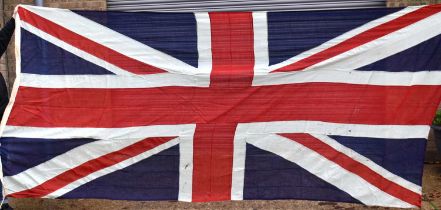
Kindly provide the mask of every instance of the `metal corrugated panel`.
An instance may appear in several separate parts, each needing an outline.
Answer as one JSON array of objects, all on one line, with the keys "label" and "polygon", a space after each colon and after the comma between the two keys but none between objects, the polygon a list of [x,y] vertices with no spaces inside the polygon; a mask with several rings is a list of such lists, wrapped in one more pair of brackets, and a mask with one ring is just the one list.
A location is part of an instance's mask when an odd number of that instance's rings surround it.
[{"label": "metal corrugated panel", "polygon": [[386,6],[386,0],[336,0],[332,1],[326,0],[107,0],[108,10],[115,11],[151,11],[174,12],[214,11],[258,11],[262,10],[269,11],[285,11],[318,10],[364,8],[377,8]]}]

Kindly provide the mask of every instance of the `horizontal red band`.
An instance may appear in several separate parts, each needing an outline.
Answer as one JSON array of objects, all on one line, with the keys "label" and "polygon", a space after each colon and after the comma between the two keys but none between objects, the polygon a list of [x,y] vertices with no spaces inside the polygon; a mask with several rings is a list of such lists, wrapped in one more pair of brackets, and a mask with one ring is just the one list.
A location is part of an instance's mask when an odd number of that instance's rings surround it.
[{"label": "horizontal red band", "polygon": [[278,134],[301,144],[310,149],[318,153],[322,156],[335,163],[339,165],[343,168],[365,180],[379,189],[401,200],[413,205],[420,207],[421,205],[421,195],[399,185],[385,178],[365,165],[336,150],[327,144],[317,139],[309,134],[299,133],[292,134]]},{"label": "horizontal red band", "polygon": [[82,164],[64,172],[54,177],[35,187],[19,192],[14,193],[7,196],[18,198],[41,197],[45,196],[75,181],[85,177],[95,172],[111,166],[136,156],[142,153],[152,149],[173,139],[177,137],[159,137],[155,138],[147,138],[117,151],[109,153],[100,157],[88,161]]},{"label": "horizontal red band", "polygon": [[54,127],[104,127],[108,128],[150,125],[205,123],[232,123],[307,120],[354,124],[430,125],[440,100],[441,92],[441,86],[378,86],[331,83],[305,83],[298,84],[241,88],[236,89],[232,88],[169,87],[136,89],[52,89],[20,87],[11,113],[7,124],[19,126]]},{"label": "horizontal red band", "polygon": [[322,51],[300,60],[294,63],[289,65],[273,71],[274,72],[285,72],[302,70],[318,63],[336,56],[350,50],[372,41],[399,30],[410,25],[430,16],[435,14],[441,11],[441,5],[432,5],[430,6],[426,6],[397,18],[390,21],[382,24],[363,32],[340,43]]},{"label": "horizontal red band", "polygon": [[22,20],[43,31],[69,44],[101,59],[107,62],[119,67],[124,70],[137,74],[146,74],[165,73],[166,71],[155,67],[126,56],[116,51],[91,40],[67,29],[26,9],[22,7],[18,7],[18,12]]}]

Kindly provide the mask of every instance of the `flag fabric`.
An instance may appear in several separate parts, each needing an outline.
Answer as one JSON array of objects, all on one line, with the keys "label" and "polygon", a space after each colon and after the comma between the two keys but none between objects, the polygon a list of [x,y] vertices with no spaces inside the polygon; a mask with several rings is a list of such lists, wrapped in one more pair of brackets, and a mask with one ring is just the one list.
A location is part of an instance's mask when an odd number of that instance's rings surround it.
[{"label": "flag fabric", "polygon": [[296,199],[350,202],[393,207],[417,207],[421,205],[423,159],[428,131],[441,97],[441,5],[390,9],[370,9],[294,12],[238,12],[142,13],[75,11],[19,5],[15,12],[16,79],[2,125],[1,152],[4,190],[7,196],[19,198],[30,197],[61,198],[97,198],[135,200],[175,200],[197,202],[268,199]]}]

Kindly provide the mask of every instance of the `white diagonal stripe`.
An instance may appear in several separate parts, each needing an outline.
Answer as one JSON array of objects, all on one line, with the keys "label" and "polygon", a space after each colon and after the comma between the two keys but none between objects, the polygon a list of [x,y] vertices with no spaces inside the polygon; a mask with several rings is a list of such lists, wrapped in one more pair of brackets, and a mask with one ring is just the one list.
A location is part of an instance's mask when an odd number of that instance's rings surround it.
[{"label": "white diagonal stripe", "polygon": [[409,208],[416,207],[410,204],[392,196],[379,189],[365,180],[341,167],[341,166],[325,158],[316,152],[296,142],[275,134],[267,134],[265,135],[259,135],[247,137],[247,142],[259,148],[273,153],[281,157],[298,165],[313,174],[329,183],[346,192],[356,199],[367,205],[371,205],[395,207]]},{"label": "white diagonal stripe", "polygon": [[435,14],[410,25],[406,27],[367,43],[352,49],[341,54],[309,67],[304,70],[317,69],[331,69],[347,71],[354,70],[400,52],[417,45],[429,39],[441,34],[441,12]]},{"label": "white diagonal stripe", "polygon": [[423,6],[414,6],[410,7],[407,7],[397,12],[390,14],[378,19],[372,21],[365,24],[360,27],[354,29],[339,36],[324,43],[319,46],[312,49],[304,52],[298,55],[280,63],[273,65],[271,65],[268,71],[272,71],[278,69],[296,62],[317,53],[323,51],[340,43],[346,40],[364,32],[368,30],[397,18],[414,11],[422,7]]},{"label": "white diagonal stripe", "polygon": [[[179,137],[158,146],[152,149],[135,156],[113,165],[99,170],[86,176],[79,179],[43,197],[45,198],[56,198],[61,196],[93,180],[129,166],[135,164],[160,152],[178,144],[179,142]],[[47,171],[42,171],[43,174]],[[19,180],[22,181],[24,180]]]},{"label": "white diagonal stripe", "polygon": [[[99,140],[79,146],[67,152],[55,157],[50,160],[28,169],[16,175],[3,177],[6,182],[5,186],[8,194],[32,188],[62,173],[83,163],[128,146],[149,137],[158,137],[179,136],[176,141],[192,139],[196,125],[176,125],[174,126],[149,126],[134,128],[119,128],[114,130],[116,133],[106,135],[105,132],[111,132],[112,129],[108,130],[101,130],[94,128],[83,129],[77,130],[78,134],[74,135],[78,137],[87,138],[104,139]],[[184,171],[180,169],[185,177],[179,178],[188,182],[188,178],[192,174],[187,169]],[[192,160],[192,154],[188,154],[187,156],[183,157],[182,164],[185,164]],[[183,186],[183,192],[188,193],[188,186]],[[63,138],[55,133],[55,136],[50,136],[52,138]],[[188,196],[182,196],[183,200],[187,200]],[[45,130],[41,128],[34,131]],[[40,136],[47,139],[48,136]],[[90,131],[89,135],[86,131]],[[32,138],[40,138],[36,136]],[[145,155],[151,154],[147,152]]]},{"label": "white diagonal stripe", "polygon": [[372,163],[365,158],[349,149],[337,143],[325,135],[336,135],[360,137],[403,139],[410,138],[426,138],[430,126],[401,126],[379,125],[358,125],[318,122],[319,121],[284,121],[282,122],[241,123],[237,126],[235,135],[234,144],[233,169],[232,176],[232,187],[231,196],[232,200],[243,200],[244,179],[245,165],[246,143],[250,139],[264,138],[266,136],[281,133],[309,133],[317,138],[321,136],[320,140],[325,139],[327,144],[366,165],[386,178],[421,195],[421,187],[412,183],[393,174],[374,163]]},{"label": "white diagonal stripe", "polygon": [[360,163],[361,163],[382,176],[390,181],[395,183],[416,193],[421,194],[422,189],[421,187],[398,176],[394,174],[370,160],[362,155],[351,149],[339,143],[335,140],[325,135],[311,134],[312,136],[330,146],[336,150],[344,154]]},{"label": "white diagonal stripe", "polygon": [[136,75],[132,73],[122,69],[110,63],[86,52],[79,49],[41,30],[23,21],[20,21],[20,26],[27,31],[53,44],[79,57],[105,69],[109,71],[118,75]]},{"label": "white diagonal stripe", "polygon": [[71,11],[66,9],[59,9],[39,7],[24,5],[20,6],[34,13],[59,25],[66,28],[71,31],[89,39],[99,44],[114,50],[136,60],[173,73],[178,73],[193,74],[197,73],[196,68],[184,62],[169,55],[152,48],[137,41],[86,18]]}]

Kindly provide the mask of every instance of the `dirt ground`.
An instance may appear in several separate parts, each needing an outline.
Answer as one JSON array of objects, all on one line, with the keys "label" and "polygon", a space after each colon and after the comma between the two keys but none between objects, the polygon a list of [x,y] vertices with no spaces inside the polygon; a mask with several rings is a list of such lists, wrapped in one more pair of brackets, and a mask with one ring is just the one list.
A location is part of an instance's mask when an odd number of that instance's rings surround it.
[{"label": "dirt ground", "polygon": [[[308,201],[281,200],[277,201],[239,201],[223,202],[201,203],[171,202],[172,201],[151,202],[117,201],[91,199],[65,200],[38,199],[11,199],[10,204],[17,210],[150,210],[163,209],[167,210],[184,209],[188,210],[235,209],[254,210],[258,209],[271,210],[278,210],[299,209],[303,210],[314,209],[342,209],[346,210],[367,209],[374,209],[378,210],[389,209],[397,209],[395,208],[368,207],[358,204],[338,203],[330,202]],[[441,209],[441,156],[436,151],[434,141],[429,138],[426,156],[426,163],[424,168],[423,183],[423,204],[421,209],[428,210],[432,209],[437,210]]]}]

